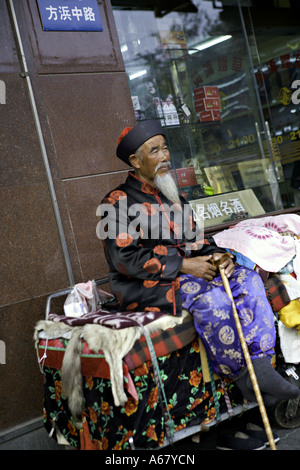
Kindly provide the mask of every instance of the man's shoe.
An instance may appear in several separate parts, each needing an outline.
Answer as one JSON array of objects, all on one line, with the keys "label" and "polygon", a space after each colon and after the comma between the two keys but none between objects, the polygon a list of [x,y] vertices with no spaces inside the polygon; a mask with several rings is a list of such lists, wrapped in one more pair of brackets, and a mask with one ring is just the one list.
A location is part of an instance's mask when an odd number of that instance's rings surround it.
[{"label": "man's shoe", "polygon": [[262,450],[266,448],[266,444],[262,441],[242,432],[238,431],[233,435],[229,435],[225,434],[218,436],[216,445],[216,449],[221,450],[239,450],[237,451],[246,450]]},{"label": "man's shoe", "polygon": [[[252,423],[248,423],[246,426],[245,430],[243,432],[250,436],[254,438],[262,441],[267,445],[269,445],[269,441],[266,433],[264,429],[257,425]],[[275,443],[276,443],[281,439],[278,435],[273,432],[273,438]]]}]

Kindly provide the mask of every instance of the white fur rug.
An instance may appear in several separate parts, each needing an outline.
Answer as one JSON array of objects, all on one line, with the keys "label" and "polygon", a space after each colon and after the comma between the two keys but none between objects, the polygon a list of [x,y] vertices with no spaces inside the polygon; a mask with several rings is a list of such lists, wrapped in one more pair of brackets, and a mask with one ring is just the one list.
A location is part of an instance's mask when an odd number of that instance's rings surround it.
[{"label": "white fur rug", "polygon": [[[90,349],[97,353],[101,350],[104,354],[107,362],[110,368],[110,377],[114,402],[116,406],[123,406],[128,399],[124,391],[123,382],[123,368],[122,361],[124,356],[131,350],[135,343],[143,334],[142,330],[139,326],[115,330],[101,325],[93,324],[88,324],[78,327],[72,327],[63,323],[42,320],[37,323],[34,333],[34,340],[37,353],[40,336],[47,339],[52,339],[64,337],[70,338],[65,352],[61,371],[62,375],[62,391],[64,395],[68,400],[69,409],[74,417],[80,417],[84,398],[82,388],[81,359],[82,339],[87,342]],[[156,331],[162,331],[176,326],[182,323],[189,313],[184,310],[181,317],[175,317],[168,315],[163,316],[145,326],[146,331],[150,334]]]}]

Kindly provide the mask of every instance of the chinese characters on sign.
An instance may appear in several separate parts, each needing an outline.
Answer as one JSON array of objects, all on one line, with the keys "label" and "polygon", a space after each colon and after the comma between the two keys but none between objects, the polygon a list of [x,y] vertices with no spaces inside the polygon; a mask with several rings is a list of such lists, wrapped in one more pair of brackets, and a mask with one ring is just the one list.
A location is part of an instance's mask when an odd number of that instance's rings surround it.
[{"label": "chinese characters on sign", "polygon": [[223,223],[229,220],[233,217],[242,218],[247,215],[249,217],[264,214],[265,212],[254,193],[252,189],[247,189],[245,190],[232,192],[218,195],[206,198],[203,198],[189,201],[192,207],[197,224],[201,227],[207,227]]},{"label": "chinese characters on sign", "polygon": [[229,57],[224,55],[217,57],[217,63],[214,63],[210,60],[206,61],[203,65],[201,73],[197,70],[193,73],[193,82],[196,87],[201,85],[207,79],[212,77],[215,73],[222,72],[226,73],[231,71],[236,72],[241,72],[243,69],[243,57],[234,56],[229,64]]},{"label": "chinese characters on sign", "polygon": [[273,58],[261,65],[255,73],[256,79],[258,84],[262,84],[267,77],[266,72],[270,75],[280,72],[280,70],[288,69],[291,67],[300,68],[300,53],[298,50],[294,52],[281,55],[279,57]]},{"label": "chinese characters on sign", "polygon": [[38,0],[38,4],[43,28],[46,31],[103,31],[97,0]]},{"label": "chinese characters on sign", "polygon": [[206,219],[214,219],[220,217],[228,216],[242,212],[245,213],[246,211],[241,202],[238,198],[234,198],[227,201],[219,201],[219,203],[215,202],[209,203],[205,205],[203,204],[197,204],[194,213],[195,219],[198,223],[198,221],[203,221]]}]

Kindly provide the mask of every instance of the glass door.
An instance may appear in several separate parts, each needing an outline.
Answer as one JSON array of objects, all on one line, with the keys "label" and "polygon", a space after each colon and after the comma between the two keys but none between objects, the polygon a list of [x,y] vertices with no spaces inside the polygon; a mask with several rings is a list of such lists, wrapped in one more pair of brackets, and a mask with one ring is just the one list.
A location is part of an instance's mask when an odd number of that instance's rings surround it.
[{"label": "glass door", "polygon": [[182,194],[191,202],[199,222],[209,227],[239,219],[272,212],[283,208],[280,185],[284,177],[280,159],[275,153],[277,149],[265,128],[265,118],[254,72],[253,61],[241,7],[238,0],[222,2],[203,0],[193,0],[193,2],[173,2],[173,10],[163,8],[171,3],[161,1],[159,10],[149,7],[149,2],[112,2],[122,52],[137,121],[152,118],[159,120],[164,128],[171,151],[174,177]]},{"label": "glass door", "polygon": [[273,160],[279,184],[281,200],[284,208],[300,206],[300,71],[300,31],[299,27],[300,3],[292,0],[274,1],[264,2],[249,2],[243,13],[253,62],[255,79],[263,115],[264,130]]}]

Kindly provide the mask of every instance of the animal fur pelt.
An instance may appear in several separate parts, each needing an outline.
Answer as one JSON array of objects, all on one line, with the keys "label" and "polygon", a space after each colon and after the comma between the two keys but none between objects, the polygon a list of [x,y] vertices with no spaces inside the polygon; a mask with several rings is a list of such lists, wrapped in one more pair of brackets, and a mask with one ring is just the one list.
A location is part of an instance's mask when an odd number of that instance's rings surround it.
[{"label": "animal fur pelt", "polygon": [[[39,334],[42,330],[45,336],[49,339],[57,338],[71,334],[71,338],[68,343],[64,356],[61,373],[62,375],[62,392],[68,400],[68,405],[71,412],[74,417],[80,417],[84,399],[82,387],[81,362],[81,357],[82,339],[87,342],[90,349],[97,353],[101,349],[110,368],[110,377],[114,402],[116,406],[124,405],[127,399],[123,386],[123,370],[122,359],[132,348],[134,344],[140,337],[143,333],[142,329],[138,326],[115,330],[98,324],[88,324],[78,327],[72,327],[63,323],[59,323],[41,320],[36,324],[34,335],[35,345],[38,353]],[[163,316],[144,327],[149,334],[158,331],[170,328],[182,323],[188,312],[183,312],[182,317],[172,317],[168,315]]]}]

